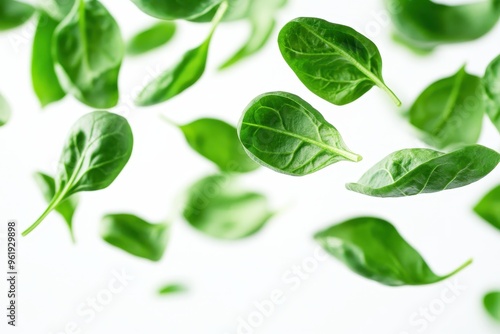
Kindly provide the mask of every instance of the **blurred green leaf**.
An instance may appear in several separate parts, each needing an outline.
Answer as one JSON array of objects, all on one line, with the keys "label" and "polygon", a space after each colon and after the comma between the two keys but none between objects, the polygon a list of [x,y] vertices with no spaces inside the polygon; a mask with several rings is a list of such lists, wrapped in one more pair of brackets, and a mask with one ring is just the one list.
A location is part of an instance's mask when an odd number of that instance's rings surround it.
[{"label": "blurred green leaf", "polygon": [[129,42],[127,48],[127,53],[130,55],[140,55],[148,52],[166,44],[172,39],[175,34],[176,30],[176,24],[173,22],[160,22],[140,32],[133,37]]},{"label": "blurred green leaf", "polygon": [[479,201],[474,208],[474,211],[482,218],[493,226],[500,230],[500,186],[497,186],[489,192]]},{"label": "blurred green leaf", "polygon": [[500,56],[497,56],[488,66],[483,77],[482,81],[484,88],[485,94],[485,98],[486,112],[493,123],[496,127],[500,133]]},{"label": "blurred green leaf", "polygon": [[23,24],[32,17],[35,11],[34,7],[26,3],[13,0],[0,0],[0,31],[15,28]]},{"label": "blurred green leaf", "polygon": [[50,15],[52,19],[59,22],[63,20],[70,12],[74,5],[76,0],[39,0],[38,5],[43,11]]},{"label": "blurred green leaf", "polygon": [[178,284],[167,284],[159,289],[158,292],[159,295],[168,295],[186,292],[188,290],[184,285]]},{"label": "blurred green leaf", "polygon": [[483,304],[485,309],[490,316],[495,320],[500,322],[500,291],[492,291],[484,296],[483,300]]},{"label": "blurred green leaf", "polygon": [[0,127],[5,125],[10,119],[11,115],[11,110],[10,106],[4,97],[0,93]]},{"label": "blurred green leaf", "polygon": [[188,19],[200,16],[208,12],[213,8],[220,4],[223,0],[181,0],[183,1],[175,0],[132,0],[133,3],[140,9],[147,14],[154,17],[165,20]]}]

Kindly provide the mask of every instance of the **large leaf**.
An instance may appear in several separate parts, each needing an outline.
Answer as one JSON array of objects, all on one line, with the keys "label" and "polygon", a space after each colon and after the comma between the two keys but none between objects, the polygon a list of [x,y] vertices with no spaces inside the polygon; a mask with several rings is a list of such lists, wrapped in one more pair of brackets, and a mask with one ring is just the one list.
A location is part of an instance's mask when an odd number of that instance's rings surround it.
[{"label": "large leaf", "polygon": [[350,183],[346,185],[349,190],[376,197],[398,197],[416,195],[424,193],[431,193],[465,186],[479,180],[491,172],[500,161],[500,154],[488,148],[478,145],[471,145],[447,154],[429,149],[406,149],[392,153],[366,172],[357,183]]},{"label": "large leaf", "polygon": [[77,0],[71,12],[57,28],[55,34],[54,52],[58,75],[64,88],[82,102],[92,107],[99,108],[110,108],[116,105],[119,97],[118,88],[118,76],[124,54],[125,47],[123,42],[118,24],[104,6],[98,0]]},{"label": "large leaf", "polygon": [[188,189],[187,199],[183,214],[184,217],[189,224],[201,232],[214,238],[232,240],[244,238],[253,235],[262,229],[274,214],[270,209],[266,197],[260,194],[241,190],[235,183],[233,178],[229,175],[215,175],[204,178],[193,185]]},{"label": "large leaf", "polygon": [[61,100],[66,94],[60,84],[55,71],[55,64],[52,52],[47,51],[47,47],[52,45],[55,30],[59,23],[41,10],[34,38],[32,53],[32,60],[31,71],[33,88],[42,106],[43,107],[53,102]]},{"label": "large leaf", "polygon": [[127,252],[133,255],[153,261],[159,261],[162,257],[165,251],[168,242],[169,234],[169,226],[166,224],[152,224],[136,216],[128,214],[110,214],[102,218],[100,231],[101,236],[106,242]]},{"label": "large leaf", "polygon": [[474,208],[474,211],[482,218],[493,226],[500,230],[500,186],[497,186],[485,195]]},{"label": "large leaf", "polygon": [[286,24],[280,32],[278,41],[281,52],[285,60],[305,86],[315,94],[324,99],[336,105],[344,105],[356,100],[367,92],[375,85],[387,92],[397,105],[401,105],[400,101],[384,82],[382,75],[382,60],[379,50],[373,42],[353,29],[347,26],[331,23],[321,19],[313,18],[297,18]]},{"label": "large leaf", "polygon": [[128,44],[127,49],[127,53],[131,55],[139,55],[148,52],[166,44],[172,39],[175,34],[176,30],[176,24],[173,22],[160,22],[140,32],[133,37]]},{"label": "large leaf", "polygon": [[213,8],[221,3],[223,0],[181,0],[183,1],[175,0],[131,0],[140,9],[147,14],[154,17],[165,20],[186,19],[195,18],[208,12]]},{"label": "large leaf", "polygon": [[481,133],[484,110],[482,86],[480,78],[467,73],[463,67],[455,75],[435,82],[425,89],[412,106],[409,113],[411,123],[422,132],[422,138],[426,143],[439,149],[476,143]]},{"label": "large leaf", "polygon": [[431,49],[440,44],[464,42],[474,40],[486,34],[494,27],[498,20],[500,12],[498,0],[486,0],[473,3],[452,6],[435,2],[428,0],[385,0],[399,39],[403,39],[408,44],[418,48]]},{"label": "large leaf", "polygon": [[485,309],[490,316],[495,320],[500,322],[500,291],[492,291],[485,295],[483,299],[483,304]]},{"label": "large leaf", "polygon": [[485,94],[485,98],[486,112],[491,120],[500,133],[500,56],[498,56],[489,64],[486,70],[482,81],[484,88]]},{"label": "large leaf", "polygon": [[35,11],[34,7],[26,3],[13,0],[0,0],[0,31],[15,28],[23,24],[32,17]]},{"label": "large leaf", "polygon": [[47,215],[61,203],[76,193],[84,191],[94,191],[106,188],[116,179],[130,158],[133,145],[133,135],[130,127],[126,119],[118,115],[103,111],[95,111],[80,118],[73,126],[64,146],[60,160],[57,174],[55,178],[56,184],[55,193],[47,208],[37,221],[24,232],[23,236],[27,235],[41,223]]},{"label": "large leaf", "polygon": [[342,222],[316,234],[314,238],[327,252],[339,260],[356,273],[364,277],[389,286],[418,285],[432,284],[446,279],[460,271],[473,261],[469,261],[453,272],[447,275],[441,276],[435,274],[422,257],[412,246],[405,241],[392,224],[384,220],[373,217],[359,217]]},{"label": "large leaf", "polygon": [[238,134],[243,145],[250,157],[260,164],[281,173],[297,176],[311,174],[332,164],[341,161],[360,161],[361,157],[348,149],[335,127],[326,121],[322,115],[310,105],[299,97],[289,93],[281,92],[274,92],[261,95],[254,99],[245,110],[238,128]]}]

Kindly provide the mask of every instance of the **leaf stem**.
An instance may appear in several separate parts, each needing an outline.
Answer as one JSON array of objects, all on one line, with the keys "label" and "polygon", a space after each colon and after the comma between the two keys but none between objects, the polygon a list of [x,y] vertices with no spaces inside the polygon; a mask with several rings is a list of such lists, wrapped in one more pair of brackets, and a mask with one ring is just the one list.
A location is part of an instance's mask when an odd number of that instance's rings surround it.
[{"label": "leaf stem", "polygon": [[382,82],[377,82],[377,86],[383,90],[389,95],[396,105],[396,106],[400,107],[402,104],[401,100],[397,97],[395,93],[386,85]]},{"label": "leaf stem", "polygon": [[443,277],[445,278],[442,279],[446,279],[456,274],[464,269],[473,263],[473,259],[472,258],[468,260],[458,268],[449,274]]},{"label": "leaf stem", "polygon": [[[50,203],[47,208],[37,220],[27,229],[23,232],[22,231],[22,236],[26,236],[31,232],[39,225],[40,225],[43,220],[51,213],[60,202],[62,197],[63,197],[62,193],[58,193],[60,194],[56,194]],[[74,241],[74,238],[72,234],[72,238]]]}]

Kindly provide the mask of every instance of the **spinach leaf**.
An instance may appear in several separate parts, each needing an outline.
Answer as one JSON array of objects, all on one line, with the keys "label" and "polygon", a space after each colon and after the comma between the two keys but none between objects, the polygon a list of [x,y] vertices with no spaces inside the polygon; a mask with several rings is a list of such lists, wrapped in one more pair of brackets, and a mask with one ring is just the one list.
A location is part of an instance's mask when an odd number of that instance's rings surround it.
[{"label": "spinach leaf", "polygon": [[47,208],[35,223],[21,234],[25,236],[35,229],[44,219],[52,211],[61,203],[76,193],[84,191],[94,191],[106,188],[114,181],[126,164],[131,156],[133,144],[133,135],[130,127],[126,119],[118,115],[104,111],[95,111],[81,117],[73,126],[64,146],[59,163],[59,168],[55,178],[56,184],[55,193]]},{"label": "spinach leaf", "polygon": [[239,141],[236,128],[225,122],[217,119],[207,118],[203,118],[187,124],[179,126],[185,137],[189,145],[198,153],[217,165],[222,172],[234,172],[243,173],[253,171],[260,166],[248,157]]},{"label": "spinach leaf", "polygon": [[207,177],[197,182],[189,188],[185,207],[183,212],[183,216],[189,224],[201,232],[209,236],[220,239],[232,240],[246,238],[260,231],[274,214],[270,209],[266,197],[258,193],[242,191],[235,185],[234,180],[230,175],[226,175],[221,174]]},{"label": "spinach leaf", "polygon": [[118,101],[118,76],[124,54],[124,45],[118,24],[104,6],[98,0],[78,0],[70,13],[57,28],[54,37],[54,54],[60,81],[65,89],[82,102],[92,107],[99,108],[110,108],[116,105]]},{"label": "spinach leaf", "polygon": [[485,72],[482,82],[484,87],[485,95],[486,112],[491,120],[500,133],[500,56],[498,56],[489,64]]},{"label": "spinach leaf", "polygon": [[176,96],[197,82],[204,73],[206,65],[210,43],[216,28],[220,22],[227,8],[227,2],[223,2],[219,9],[218,14],[214,19],[212,24],[212,28],[208,36],[201,45],[187,52],[179,63],[171,69],[165,72],[148,84],[135,100],[136,105],[141,106],[149,106],[164,102]]},{"label": "spinach leaf", "polygon": [[492,291],[484,296],[483,300],[483,304],[485,309],[490,316],[496,321],[500,321],[500,291]]},{"label": "spinach leaf", "polygon": [[137,34],[132,38],[128,44],[127,49],[127,53],[130,55],[139,55],[150,51],[166,44],[172,39],[175,34],[176,30],[176,24],[173,22],[160,22]]},{"label": "spinach leaf", "polygon": [[159,295],[168,295],[186,292],[188,290],[187,289],[184,285],[180,284],[167,284],[159,289],[158,292]]},{"label": "spinach leaf", "polygon": [[246,16],[251,26],[251,32],[245,44],[234,54],[220,66],[220,69],[225,69],[256,53],[262,49],[270,38],[276,25],[275,15],[278,10],[285,5],[286,0],[254,0],[250,5],[250,7]]},{"label": "spinach leaf", "polygon": [[363,95],[375,85],[387,92],[397,105],[401,105],[400,101],[384,82],[382,75],[382,60],[378,49],[374,43],[367,38],[350,27],[332,23],[316,18],[297,18],[286,24],[282,29],[279,35],[278,41],[281,52],[285,60],[305,86],[312,92],[325,100],[337,105],[344,105],[354,101]]},{"label": "spinach leaf", "polygon": [[482,122],[484,113],[483,96],[483,88],[479,77],[467,73],[462,67],[455,75],[435,82],[425,89],[412,106],[409,113],[411,124],[422,131],[422,138],[426,143],[439,149],[476,143],[479,138],[482,128]]},{"label": "spinach leaf", "polygon": [[334,163],[345,160],[357,162],[363,159],[358,155],[349,151],[335,127],[326,121],[320,113],[300,97],[284,92],[275,92],[261,95],[253,100],[244,112],[238,128],[238,133],[240,140],[250,157],[259,164],[281,173],[296,176],[301,176],[313,173]]},{"label": "spinach leaf", "polygon": [[31,16],[35,13],[35,8],[29,4],[13,0],[2,0],[0,3],[0,31],[12,29],[17,27],[23,24],[32,17]]},{"label": "spinach leaf", "polygon": [[100,231],[101,236],[106,242],[127,252],[133,255],[153,261],[157,261],[161,260],[167,245],[169,237],[169,226],[166,224],[151,224],[136,216],[128,214],[110,214],[102,218]]},{"label": "spinach leaf", "polygon": [[44,12],[40,10],[39,18],[34,38],[32,53],[32,60],[31,71],[33,88],[43,108],[53,102],[61,100],[66,94],[60,84],[55,71],[55,64],[53,54],[47,51],[47,46],[52,45],[54,33],[59,23]]},{"label": "spinach leaf", "polygon": [[221,3],[223,0],[183,0],[181,1],[177,0],[132,0],[133,3],[141,10],[147,14],[154,17],[165,20],[186,19],[195,18],[208,12],[213,8]]},{"label": "spinach leaf", "polygon": [[342,222],[316,234],[314,238],[327,252],[342,262],[354,272],[364,277],[389,286],[418,285],[432,284],[449,278],[471,264],[473,260],[470,260],[453,272],[444,276],[439,276],[434,273],[422,257],[411,245],[406,242],[393,225],[386,221],[375,217],[359,217]]},{"label": "spinach leaf", "polygon": [[[55,207],[55,211],[56,211],[62,216],[69,228],[72,241],[75,242],[74,232],[73,227],[73,217],[79,202],[78,197],[74,195],[61,202]],[[49,204],[54,197],[56,193],[56,186],[54,178],[46,174],[39,172],[37,172],[34,176],[37,183],[46,201],[47,201]]]},{"label": "spinach leaf", "polygon": [[429,149],[404,149],[391,154],[378,163],[364,174],[357,183],[350,183],[346,185],[347,189],[367,195],[378,197],[397,197],[417,195],[423,193],[431,193],[465,186],[479,180],[491,172],[500,161],[500,154],[488,148],[478,145],[471,145],[447,154]]},{"label": "spinach leaf", "polygon": [[44,0],[39,2],[39,7],[45,12],[50,15],[52,19],[59,22],[63,20],[70,12],[74,5],[76,0]]},{"label": "spinach leaf", "polygon": [[0,127],[5,125],[10,119],[11,115],[11,108],[10,106],[4,97],[0,93]]},{"label": "spinach leaf", "polygon": [[437,3],[429,0],[386,0],[387,7],[391,16],[399,38],[405,40],[407,44],[413,45],[418,48],[431,49],[441,44],[471,41],[481,37],[490,31],[495,25],[499,18],[500,10],[497,0],[488,0],[474,3],[451,6]]},{"label": "spinach leaf", "polygon": [[479,203],[474,207],[474,211],[482,218],[493,226],[500,230],[500,186],[498,186],[493,189],[481,199]]},{"label": "spinach leaf", "polygon": [[[250,8],[253,2],[259,0],[226,0],[228,7],[222,21],[223,22],[235,21],[243,19],[247,16]],[[211,22],[214,18],[222,3],[214,7],[209,11],[202,15],[189,19],[189,21],[199,23],[204,23]]]}]

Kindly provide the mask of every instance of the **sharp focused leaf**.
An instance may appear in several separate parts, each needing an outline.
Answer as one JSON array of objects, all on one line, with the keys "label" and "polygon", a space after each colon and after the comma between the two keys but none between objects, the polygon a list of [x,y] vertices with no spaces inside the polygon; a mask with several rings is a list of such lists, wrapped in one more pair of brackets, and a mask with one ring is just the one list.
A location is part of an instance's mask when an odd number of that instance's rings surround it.
[{"label": "sharp focused leaf", "polygon": [[54,49],[55,60],[57,65],[57,73],[64,88],[82,102],[92,107],[99,108],[111,108],[117,104],[119,95],[118,90],[118,76],[124,54],[124,45],[118,25],[106,8],[98,0],[78,0],[70,13],[58,27],[55,32]]},{"label": "sharp focused leaf", "polygon": [[222,18],[227,7],[227,3],[224,2],[220,7],[218,14],[214,19],[210,33],[203,43],[199,46],[189,51],[185,54],[180,62],[171,69],[165,72],[148,84],[138,96],[135,102],[137,106],[149,106],[164,102],[178,95],[198,81],[204,73],[206,65],[210,43],[216,28]]},{"label": "sharp focused leaf", "polygon": [[140,218],[129,214],[111,214],[102,218],[100,231],[101,236],[106,242],[127,252],[133,255],[153,261],[158,261],[162,258],[168,242],[169,234],[169,227],[165,224],[151,224]]},{"label": "sharp focused leaf", "polygon": [[80,118],[73,126],[64,146],[59,163],[59,168],[55,178],[56,184],[55,193],[46,210],[33,225],[23,232],[23,236],[27,235],[42,222],[44,218],[62,202],[74,194],[83,191],[94,191],[106,188],[115,180],[128,161],[132,153],[133,137],[131,129],[126,119],[118,115],[104,111],[95,111]]},{"label": "sharp focused leaf", "polygon": [[221,3],[223,0],[181,0],[183,1],[175,0],[131,0],[135,5],[144,12],[149,15],[160,19],[167,20],[186,19],[195,18],[208,12],[213,8]]},{"label": "sharp focused leaf", "polygon": [[263,228],[269,220],[274,214],[269,208],[268,202],[265,196],[257,193],[243,191],[236,187],[230,175],[213,175],[205,178],[195,183],[188,191],[188,197],[183,215],[187,222],[202,233],[215,238],[232,240],[244,238],[253,235]]},{"label": "sharp focused leaf", "polygon": [[59,22],[53,19],[45,12],[41,11],[39,17],[34,39],[32,53],[32,60],[31,71],[33,88],[42,106],[43,107],[53,102],[61,100],[66,94],[60,84],[55,71],[55,64],[52,52],[46,50],[48,46],[52,45],[54,33]]},{"label": "sharp focused leaf", "polygon": [[482,122],[484,113],[483,90],[480,78],[466,73],[462,67],[455,75],[435,82],[423,91],[410,109],[410,123],[423,132],[422,138],[426,143],[439,149],[476,143],[479,138],[482,128]]},{"label": "sharp focused leaf", "polygon": [[485,295],[483,299],[483,303],[484,307],[487,312],[494,320],[499,321],[500,321],[500,291],[494,291]]},{"label": "sharp focused leaf", "polygon": [[253,171],[260,166],[248,157],[239,141],[236,128],[225,122],[217,119],[203,118],[179,127],[182,131],[189,145],[198,153],[217,165],[222,172],[236,172],[243,173]]},{"label": "sharp focused leaf", "polygon": [[387,92],[398,106],[402,103],[386,85],[382,77],[382,60],[378,49],[373,42],[350,27],[332,23],[316,18],[298,18],[286,24],[280,32],[278,41],[281,52],[285,60],[305,86],[316,95],[336,105],[344,105],[356,100],[367,92],[375,85]]},{"label": "sharp focused leaf", "polygon": [[10,119],[11,115],[11,110],[10,106],[4,97],[0,94],[0,127],[5,125]]},{"label": "sharp focused leaf", "polygon": [[484,87],[485,93],[485,99],[486,111],[489,117],[500,133],[500,56],[497,56],[488,66],[485,72],[482,82]]},{"label": "sharp focused leaf", "polygon": [[488,33],[495,25],[498,20],[500,11],[499,12],[498,0],[491,0],[479,1],[472,3],[452,6],[433,2],[429,0],[386,0],[388,11],[396,28],[397,34],[409,44],[421,48],[429,49],[441,44],[464,42],[474,40]]},{"label": "sharp focused leaf", "polygon": [[[70,197],[63,201],[55,207],[55,211],[57,211],[64,219],[69,228],[72,240],[75,241],[73,227],[73,217],[79,202],[77,195]],[[56,189],[55,180],[50,176],[41,172],[37,172],[34,176],[37,183],[47,203],[50,203],[54,197],[56,193]]]},{"label": "sharp focused leaf", "polygon": [[129,43],[127,49],[128,54],[133,55],[139,55],[150,51],[166,44],[170,41],[175,34],[176,30],[176,24],[173,22],[160,22],[139,33],[132,38]]},{"label": "sharp focused leaf", "polygon": [[52,17],[55,21],[62,21],[70,12],[74,5],[76,0],[45,0],[39,1],[39,5],[41,9]]},{"label": "sharp focused leaf", "polygon": [[436,283],[452,276],[470,264],[471,260],[450,274],[443,276],[439,276],[434,273],[419,253],[409,244],[405,241],[392,224],[384,220],[373,217],[361,217],[348,220],[318,233],[313,238],[330,254],[342,262],[354,272],[364,277],[389,286],[422,285]]},{"label": "sharp focused leaf", "polygon": [[346,185],[347,189],[367,195],[378,197],[397,197],[417,195],[423,193],[431,193],[465,186],[479,180],[491,172],[500,161],[500,154],[488,148],[478,145],[471,145],[447,154],[429,149],[404,149],[391,154],[378,163],[364,174],[357,183],[350,183]]},{"label": "sharp focused leaf", "polygon": [[240,140],[250,157],[259,164],[281,173],[296,176],[301,176],[313,173],[339,161],[352,161],[356,162],[361,160],[360,156],[350,151],[344,143],[339,133],[334,126],[327,122],[321,114],[301,98],[292,94],[283,92],[275,92],[261,95],[252,101],[244,112],[238,128]]},{"label": "sharp focused leaf", "polygon": [[498,186],[493,189],[474,207],[474,211],[481,217],[486,221],[495,227],[500,230],[500,186]]},{"label": "sharp focused leaf", "polygon": [[168,295],[186,292],[188,290],[187,289],[184,285],[178,284],[169,284],[162,287],[158,290],[158,294],[163,296],[164,295]]},{"label": "sharp focused leaf", "polygon": [[13,0],[0,0],[0,31],[5,30],[11,29],[19,26],[23,24],[32,17],[35,11],[34,7],[26,3]]}]

